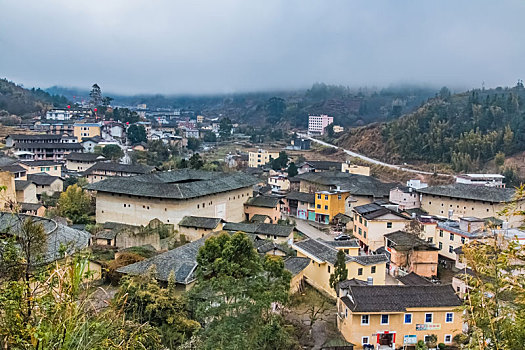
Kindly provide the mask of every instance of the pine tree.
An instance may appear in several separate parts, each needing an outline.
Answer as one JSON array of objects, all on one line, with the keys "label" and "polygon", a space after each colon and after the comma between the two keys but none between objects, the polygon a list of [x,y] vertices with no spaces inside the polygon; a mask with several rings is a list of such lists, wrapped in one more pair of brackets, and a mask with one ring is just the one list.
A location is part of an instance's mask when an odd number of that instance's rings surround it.
[{"label": "pine tree", "polygon": [[90,93],[90,103],[93,108],[102,104],[102,96],[101,89],[97,83],[93,84],[92,89]]},{"label": "pine tree", "polygon": [[329,282],[331,287],[337,292],[337,287],[339,282],[346,280],[348,276],[348,271],[346,265],[346,255],[343,250],[339,250],[337,254],[337,259],[334,265],[334,272],[330,276]]}]

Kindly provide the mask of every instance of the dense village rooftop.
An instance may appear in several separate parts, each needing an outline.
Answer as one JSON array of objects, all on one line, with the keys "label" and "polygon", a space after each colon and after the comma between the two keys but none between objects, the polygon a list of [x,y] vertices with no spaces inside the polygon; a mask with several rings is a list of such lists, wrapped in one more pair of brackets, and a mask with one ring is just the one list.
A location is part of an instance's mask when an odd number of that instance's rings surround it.
[{"label": "dense village rooftop", "polygon": [[68,254],[72,254],[88,246],[90,235],[88,232],[76,229],[60,224],[53,220],[36,216],[21,214],[16,214],[5,212],[0,212],[0,233],[17,235],[22,233],[23,224],[27,219],[31,219],[34,223],[42,225],[47,237],[47,250],[43,261],[50,262],[62,258],[62,251]]},{"label": "dense village rooftop", "polygon": [[111,162],[99,162],[88,168],[84,173],[85,175],[90,174],[96,171],[102,171],[119,172],[137,174],[148,174],[152,172],[156,167],[139,164],[133,165],[135,164],[123,164]]},{"label": "dense village rooftop", "polygon": [[390,190],[397,185],[393,183],[384,183],[370,176],[368,176],[339,172],[330,171],[328,172],[309,172],[298,175],[294,178],[301,180],[311,182],[322,185],[334,187],[334,188],[339,187],[339,189],[348,191],[353,195],[373,196],[377,198],[384,197],[388,197]]},{"label": "dense village rooftop", "polygon": [[77,161],[102,161],[106,159],[105,157],[99,154],[93,153],[85,153],[74,152],[67,154],[65,157],[66,160]]},{"label": "dense village rooftop", "polygon": [[497,203],[508,202],[512,200],[515,194],[515,189],[492,187],[468,184],[455,183],[447,185],[426,187],[426,188],[417,189],[417,192],[427,195],[441,196],[446,197],[490,202]]},{"label": "dense village rooftop", "polygon": [[[309,238],[305,240],[294,243],[293,247],[297,250],[302,252],[320,263],[327,262],[333,265],[337,260],[337,256],[338,250],[328,244],[324,241]],[[353,261],[364,266],[388,261],[387,255],[379,254],[375,255],[352,256],[346,255],[345,260],[349,262]]]},{"label": "dense village rooftop", "polygon": [[406,219],[408,218],[399,213],[376,203],[371,203],[363,205],[354,207],[354,211],[363,217],[368,220],[372,220],[380,217],[386,214],[392,214],[400,217]]},{"label": "dense village rooftop", "polygon": [[253,177],[240,172],[232,173],[210,172],[186,169],[168,172],[158,172],[150,174],[127,177],[109,178],[90,185],[87,189],[104,192],[137,196],[170,199],[189,199],[249,187],[257,183],[259,181]]}]

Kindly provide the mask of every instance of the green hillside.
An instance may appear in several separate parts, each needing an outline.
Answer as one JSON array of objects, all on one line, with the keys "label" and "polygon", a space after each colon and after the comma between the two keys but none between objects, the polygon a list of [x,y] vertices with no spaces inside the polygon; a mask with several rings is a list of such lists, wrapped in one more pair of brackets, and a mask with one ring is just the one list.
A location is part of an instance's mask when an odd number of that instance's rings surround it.
[{"label": "green hillside", "polygon": [[7,114],[20,116],[21,117],[33,113],[42,113],[46,110],[53,107],[64,107],[68,104],[68,100],[65,97],[56,95],[51,95],[43,90],[34,88],[29,90],[17,85],[16,84],[5,79],[0,79],[0,114],[3,115]]},{"label": "green hillside", "polygon": [[501,88],[486,90],[475,90],[459,94],[452,95],[444,88],[437,97],[430,100],[414,112],[392,121],[352,130],[337,141],[341,145],[387,161],[400,162],[420,161],[431,163],[449,163],[457,171],[467,171],[480,169],[485,162],[492,159],[500,152],[499,157],[503,157],[503,153],[508,156],[525,150],[525,90],[521,82],[512,88]]}]

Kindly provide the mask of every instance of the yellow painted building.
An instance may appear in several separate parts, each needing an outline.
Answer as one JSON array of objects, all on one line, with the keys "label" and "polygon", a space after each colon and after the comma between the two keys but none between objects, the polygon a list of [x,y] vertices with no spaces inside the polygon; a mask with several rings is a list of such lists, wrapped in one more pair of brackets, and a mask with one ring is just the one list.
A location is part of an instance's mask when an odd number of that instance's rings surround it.
[{"label": "yellow painted building", "polygon": [[414,346],[419,341],[429,341],[429,336],[433,335],[437,336],[436,344],[443,343],[448,346],[452,345],[454,336],[462,332],[462,315],[458,307],[462,304],[450,285],[428,285],[422,286],[408,285],[404,286],[394,285],[381,286],[373,285],[362,285],[353,281],[346,281],[339,284],[339,297],[337,301],[337,326],[344,338],[355,345],[354,349],[364,349],[365,345],[387,349],[396,349],[405,346]]},{"label": "yellow painted building", "polygon": [[251,167],[256,168],[260,166],[262,166],[270,162],[271,159],[275,159],[279,157],[279,152],[270,152],[266,150],[260,149],[256,152],[249,152],[249,159],[248,166]]},{"label": "yellow painted building", "polygon": [[73,127],[73,133],[76,138],[77,138],[78,142],[80,142],[85,138],[89,138],[97,136],[101,136],[101,125],[98,123],[76,123]]},{"label": "yellow painted building", "polygon": [[[331,297],[336,298],[335,290],[331,288],[329,283],[330,275],[334,272],[338,249],[336,247],[338,242],[334,242],[311,239],[307,239],[302,241],[294,243],[292,246],[297,252],[297,257],[305,257],[313,260],[305,269],[304,275],[308,283],[321,292]],[[346,266],[348,270],[348,278],[364,281],[378,285],[385,285],[386,264],[388,260],[385,254],[373,255],[348,255],[351,254],[358,254],[358,250],[352,249],[346,256]],[[355,247],[358,247],[357,242],[353,241]],[[342,246],[341,249],[346,249]]]},{"label": "yellow painted building", "polygon": [[338,214],[345,214],[345,206],[346,200],[349,195],[349,191],[333,190],[331,191],[321,191],[315,193],[315,221],[329,224],[328,223]]},{"label": "yellow painted building", "polygon": [[403,230],[410,219],[400,214],[395,211],[375,203],[363,205],[354,207],[353,219],[354,227],[353,234],[360,242],[362,248],[367,252],[376,250],[384,245],[384,235],[393,232]]}]

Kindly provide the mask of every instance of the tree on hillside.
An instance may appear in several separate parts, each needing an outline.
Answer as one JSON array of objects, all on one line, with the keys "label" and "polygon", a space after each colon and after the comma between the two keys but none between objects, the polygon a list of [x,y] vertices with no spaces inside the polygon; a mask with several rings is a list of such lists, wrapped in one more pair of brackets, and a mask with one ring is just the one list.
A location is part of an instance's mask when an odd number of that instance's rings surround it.
[{"label": "tree on hillside", "polygon": [[[465,319],[469,328],[467,343],[467,348],[492,350],[507,349],[516,350],[521,349],[525,341],[525,279],[522,273],[525,263],[525,246],[520,244],[516,241],[497,236],[492,236],[492,238],[482,242],[474,241],[464,246],[463,250],[467,264],[472,271],[471,275],[466,273],[465,278],[468,285],[463,308],[465,312]],[[517,204],[520,200],[525,199],[525,187],[521,186],[517,191],[513,202],[505,208],[501,214],[507,216],[523,215],[524,213]]]},{"label": "tree on hillside", "polygon": [[117,161],[121,159],[124,155],[124,153],[122,149],[118,145],[114,144],[110,144],[103,147],[100,152],[105,157],[114,161]]},{"label": "tree on hillside", "polygon": [[204,133],[203,137],[203,141],[206,142],[216,142],[217,140],[216,134],[214,132],[208,131]]},{"label": "tree on hillside", "polygon": [[83,189],[76,184],[73,184],[67,188],[65,192],[61,193],[58,202],[58,209],[59,215],[68,218],[75,224],[85,224],[90,221],[89,216],[94,213],[94,209],[91,196]]},{"label": "tree on hillside", "polygon": [[147,142],[147,138],[146,131],[143,125],[139,125],[133,124],[127,130],[127,134],[129,141],[130,139],[131,144],[138,144],[142,142]]},{"label": "tree on hillside", "polygon": [[289,178],[292,177],[296,176],[298,173],[298,169],[294,162],[290,162],[289,167],[288,165],[287,173]]},{"label": "tree on hillside", "polygon": [[221,139],[224,140],[229,139],[231,136],[231,131],[233,127],[231,120],[228,118],[222,118],[219,124],[219,134]]},{"label": "tree on hillside", "polygon": [[265,106],[265,111],[266,111],[268,115],[267,119],[267,123],[271,123],[273,124],[278,122],[286,109],[286,104],[284,99],[277,97],[271,97],[267,102]]},{"label": "tree on hillside", "polygon": [[285,151],[280,151],[279,154],[278,158],[274,159],[272,159],[270,165],[273,170],[277,171],[282,169],[286,167],[288,163],[289,158]]},{"label": "tree on hillside", "polygon": [[132,124],[139,122],[141,120],[139,115],[134,111],[132,111],[127,108],[114,108],[112,114],[108,115],[108,117],[110,117],[114,119],[115,120],[123,122],[123,123]]},{"label": "tree on hillside", "polygon": [[92,85],[92,88],[90,94],[90,104],[92,107],[96,107],[102,104],[102,94],[101,89],[98,84],[97,85],[96,83]]},{"label": "tree on hillside", "polygon": [[346,280],[348,276],[348,271],[346,265],[346,255],[343,250],[338,250],[336,262],[334,265],[334,270],[329,279],[329,283],[331,288],[338,292],[337,288],[339,283]]},{"label": "tree on hillside", "polygon": [[41,223],[13,214],[13,222],[20,221],[21,226],[9,235],[0,237],[0,309],[2,313],[0,320],[0,348],[5,349],[107,349],[115,350],[132,349],[163,349],[157,331],[147,324],[139,324],[123,317],[119,309],[111,307],[102,310],[94,308],[91,284],[86,282],[90,275],[88,271],[89,260],[83,256],[66,257],[54,263],[46,262],[48,245],[47,237]]},{"label": "tree on hillside", "polygon": [[200,153],[195,153],[190,157],[189,162],[189,167],[193,169],[201,169],[204,165],[204,161],[200,155],[198,154]]},{"label": "tree on hillside", "polygon": [[225,233],[207,239],[197,256],[198,267],[196,272],[197,282],[190,292],[190,305],[194,305],[194,314],[204,327],[199,334],[203,349],[296,349],[296,343],[289,331],[284,327],[280,317],[271,312],[273,303],[285,303],[288,299],[289,286],[291,275],[285,270],[282,258],[268,255],[262,258],[254,248],[252,242],[246,234],[239,232],[231,235]]},{"label": "tree on hillside", "polygon": [[128,318],[140,323],[148,323],[159,330],[164,345],[170,349],[175,349],[180,345],[187,341],[200,327],[199,323],[193,320],[189,319],[183,298],[178,294],[175,284],[175,277],[173,273],[169,276],[168,286],[162,288],[154,277],[154,270],[150,270],[146,275],[129,277],[124,277],[122,281],[118,292],[114,299],[120,304]]},{"label": "tree on hillside", "polygon": [[190,138],[187,139],[187,148],[191,150],[195,151],[200,147],[201,143],[201,142],[199,139],[190,137]]}]

